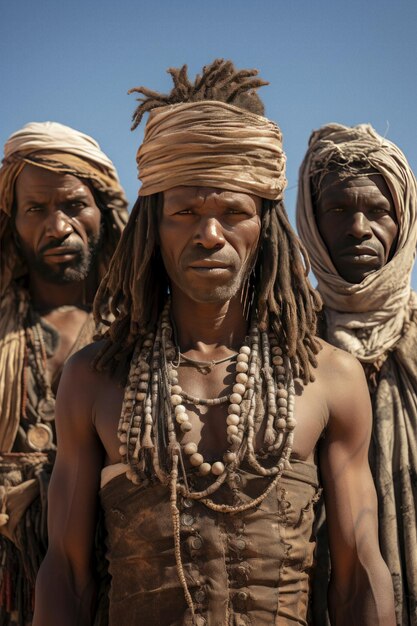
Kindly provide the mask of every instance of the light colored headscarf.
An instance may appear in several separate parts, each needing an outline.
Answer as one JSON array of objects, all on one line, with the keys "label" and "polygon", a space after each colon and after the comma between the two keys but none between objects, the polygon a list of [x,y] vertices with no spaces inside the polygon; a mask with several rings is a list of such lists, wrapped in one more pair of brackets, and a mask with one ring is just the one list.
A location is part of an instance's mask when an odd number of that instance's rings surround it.
[{"label": "light colored headscarf", "polygon": [[[352,127],[335,124],[329,124],[313,132],[309,141],[309,146],[300,170],[297,206],[297,226],[299,234],[309,254],[313,270],[318,282],[318,289],[324,301],[327,327],[327,337],[330,342],[352,353],[364,362],[373,362],[394,346],[401,336],[404,325],[409,317],[411,290],[411,272],[415,256],[417,236],[417,187],[416,180],[404,155],[398,147],[380,135],[369,125],[364,124]],[[362,163],[382,174],[392,195],[399,226],[399,234],[397,246],[394,256],[383,268],[370,274],[360,284],[352,284],[346,281],[337,273],[317,227],[312,197],[311,180],[314,175],[324,176],[331,168],[333,163],[341,163],[351,164]]]},{"label": "light colored headscarf", "polygon": [[142,183],[139,194],[144,196],[163,191],[179,185],[217,187],[234,191],[254,194],[262,198],[277,200],[281,198],[286,184],[285,171],[285,155],[282,149],[282,135],[277,125],[266,118],[226,103],[215,101],[202,101],[160,107],[151,111],[147,123],[143,142],[137,153],[138,175]]}]

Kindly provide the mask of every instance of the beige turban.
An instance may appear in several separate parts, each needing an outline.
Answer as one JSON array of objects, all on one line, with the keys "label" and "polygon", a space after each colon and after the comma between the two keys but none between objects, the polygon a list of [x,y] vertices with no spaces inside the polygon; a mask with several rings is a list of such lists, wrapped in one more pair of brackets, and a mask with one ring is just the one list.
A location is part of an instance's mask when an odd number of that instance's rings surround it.
[{"label": "beige turban", "polygon": [[100,186],[111,187],[120,197],[122,206],[126,206],[124,195],[114,166],[108,157],[102,152],[98,143],[91,137],[71,128],[55,122],[48,122],[40,123],[34,122],[26,125],[20,130],[11,135],[4,146],[4,157],[0,171],[0,210],[10,215],[13,202],[15,180],[26,163],[59,172],[71,173],[82,178],[87,178],[98,182]]},{"label": "beige turban", "polygon": [[[378,134],[370,125],[359,125],[352,128],[336,124],[329,124],[312,133],[306,155],[300,169],[299,188],[297,204],[297,225],[299,234],[309,254],[311,262],[326,309],[327,335],[330,342],[354,354],[363,362],[372,362],[389,350],[399,339],[409,315],[411,273],[415,255],[417,235],[417,187],[416,180],[404,155],[398,147]],[[392,194],[399,225],[399,234],[397,246],[394,256],[383,268],[369,275],[359,284],[348,283],[337,272],[317,228],[311,192],[311,180],[313,176],[326,174],[334,161],[348,164],[363,163],[382,174]]]},{"label": "beige turban", "polygon": [[263,198],[277,200],[281,198],[286,184],[285,171],[285,155],[282,149],[282,135],[277,125],[266,118],[225,103],[214,101],[205,101],[160,107],[151,111],[146,127],[144,140],[137,154],[138,176],[143,184],[138,194],[145,196],[166,190],[176,186],[206,186],[253,194]]}]

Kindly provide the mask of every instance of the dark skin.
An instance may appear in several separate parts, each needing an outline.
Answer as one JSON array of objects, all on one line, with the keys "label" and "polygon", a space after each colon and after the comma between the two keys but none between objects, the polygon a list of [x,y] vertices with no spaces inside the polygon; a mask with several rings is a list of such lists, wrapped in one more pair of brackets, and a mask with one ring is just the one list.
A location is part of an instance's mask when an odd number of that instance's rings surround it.
[{"label": "dark skin", "polygon": [[[26,165],[18,176],[15,187],[15,205],[14,226],[18,245],[27,262],[29,275],[28,281],[32,305],[46,321],[54,326],[60,334],[60,345],[47,364],[51,379],[59,372],[79,333],[88,315],[84,306],[84,296],[91,263],[91,248],[100,241],[101,213],[88,186],[74,175],[53,172],[33,165]],[[59,310],[65,304],[75,308]]]},{"label": "dark skin", "polygon": [[360,173],[356,176],[340,180],[335,172],[324,177],[322,188],[315,207],[317,226],[335,267],[340,276],[350,283],[360,283],[370,274],[382,268],[392,257],[395,251],[398,233],[398,224],[393,200],[389,188],[382,175]]},{"label": "dark skin", "polygon": [[[314,382],[304,387],[298,380],[295,413],[297,424],[292,457],[312,462],[318,452],[325,491],[332,563],[332,578],[329,602],[333,624],[350,626],[355,622],[364,626],[394,626],[393,597],[390,576],[378,550],[376,499],[367,459],[371,427],[371,406],[362,367],[352,356],[322,342]],[[34,626],[86,626],[91,624],[94,599],[94,581],[91,566],[100,474],[104,466],[120,462],[117,428],[124,391],[112,377],[92,371],[90,363],[100,346],[92,345],[75,355],[65,367],[57,402],[58,454],[49,492],[49,550],[38,577]],[[164,203],[159,229],[161,252],[172,287],[172,312],[181,351],[187,356],[202,361],[222,359],[238,350],[248,330],[242,311],[240,294],[245,273],[251,266],[259,243],[261,200],[255,196],[209,188],[180,187],[164,192]],[[219,459],[226,446],[225,420],[226,410],[223,405],[189,413],[193,428],[187,437],[197,443],[207,460]],[[203,397],[215,397],[231,392],[233,365],[224,362],[205,374],[187,365],[179,368],[179,381],[183,388]],[[327,433],[318,448],[318,441],[325,428]]]}]

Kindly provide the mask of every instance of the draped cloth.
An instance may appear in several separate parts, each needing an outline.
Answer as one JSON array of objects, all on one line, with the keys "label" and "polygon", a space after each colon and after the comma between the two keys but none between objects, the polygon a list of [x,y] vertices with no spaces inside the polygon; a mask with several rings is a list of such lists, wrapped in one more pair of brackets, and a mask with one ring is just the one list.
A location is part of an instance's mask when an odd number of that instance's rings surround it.
[{"label": "draped cloth", "polygon": [[[36,423],[38,402],[41,396],[36,384],[36,375],[27,365],[25,355],[25,332],[30,306],[27,292],[23,289],[9,290],[4,301],[6,312],[0,318],[0,328],[3,332],[7,323],[10,329],[2,335],[0,359],[1,364],[0,389],[1,406],[0,435],[0,625],[5,626],[29,624],[32,617],[36,574],[47,550],[47,491],[52,467],[55,457],[55,447],[45,452],[34,452],[27,446],[25,434],[26,430]],[[93,339],[96,327],[90,313],[68,357]],[[45,334],[44,339],[47,357],[55,351],[50,344],[50,334]],[[54,433],[54,423],[50,422],[50,427]],[[23,402],[26,407],[23,415]],[[42,330],[46,330],[42,321]]]},{"label": "draped cloth", "polygon": [[[351,128],[336,124],[329,124],[312,133],[306,155],[300,169],[297,209],[297,226],[299,234],[308,252],[313,270],[318,282],[318,289],[326,306],[325,310],[328,341],[352,353],[363,362],[373,362],[395,344],[401,336],[403,326],[408,316],[408,307],[410,296],[410,277],[415,255],[417,236],[417,183],[405,156],[393,143],[382,137],[369,125],[361,125]],[[324,175],[340,159],[346,162],[346,167],[358,161],[374,169],[382,174],[392,195],[399,225],[399,234],[397,248],[393,257],[383,268],[369,275],[360,284],[351,284],[338,275],[318,230],[315,217],[311,189],[311,178],[317,174]]]},{"label": "draped cloth", "polygon": [[282,149],[282,133],[275,123],[262,116],[244,110],[232,105],[215,101],[205,101],[160,107],[151,111],[146,125],[144,139],[137,153],[138,176],[142,183],[139,195],[144,196],[164,191],[177,186],[206,186],[253,194],[263,198],[274,200],[281,199],[286,184],[285,171],[285,155]]},{"label": "draped cloth", "polygon": [[[105,273],[127,219],[127,203],[114,166],[94,139],[69,127],[53,122],[28,124],[10,137],[5,146],[5,153],[0,172],[0,454],[0,625],[30,623],[33,606],[33,585],[37,569],[46,549],[46,491],[54,455],[52,450],[46,455],[20,448],[19,436],[36,420],[38,405],[45,391],[30,383],[46,374],[36,360],[28,362],[26,339],[33,315],[26,279],[28,269],[17,245],[13,231],[12,218],[15,196],[15,184],[18,176],[27,164],[59,173],[74,175],[90,186],[102,215],[103,227],[103,244],[97,255],[96,285],[91,280],[91,290],[95,291],[101,278]],[[73,350],[91,342],[96,330],[90,314]]]},{"label": "draped cloth", "polygon": [[[284,472],[281,479],[260,506],[235,514],[214,512],[198,501],[179,498],[181,558],[187,583],[193,598],[195,613],[194,621],[185,600],[176,565],[169,490],[167,486],[150,482],[134,486],[126,477],[125,472],[113,478],[102,487],[100,494],[107,534],[107,557],[112,578],[109,596],[109,626],[145,624],[149,626],[246,626],[253,624],[259,626],[307,626],[308,599],[314,546],[312,538],[313,507],[319,496],[316,466],[302,461],[291,460],[292,469]],[[266,479],[240,469],[239,496],[244,501],[257,496],[265,490]],[[216,494],[216,501],[233,504],[233,494],[228,486],[224,484]]]},{"label": "draped cloth", "polygon": [[[370,451],[370,462],[378,496],[380,548],[393,579],[397,626],[417,626],[417,295],[411,291],[410,283],[417,239],[416,210],[416,181],[402,152],[394,144],[379,136],[368,124],[350,128],[331,123],[312,134],[307,153],[301,167],[297,208],[297,224],[301,238],[308,251],[324,304],[325,321],[324,336],[329,342],[352,353],[363,363],[370,388],[373,407],[373,427]],[[324,175],[334,163],[339,170],[358,162],[367,165],[383,175],[393,197],[399,226],[399,238],[393,258],[380,270],[369,275],[359,284],[349,284],[338,275],[317,229],[311,192],[311,177]],[[323,581],[326,575],[325,527],[321,518],[317,528],[318,550],[318,570]],[[315,625],[326,625],[326,594],[317,587],[314,591],[315,603]]]}]

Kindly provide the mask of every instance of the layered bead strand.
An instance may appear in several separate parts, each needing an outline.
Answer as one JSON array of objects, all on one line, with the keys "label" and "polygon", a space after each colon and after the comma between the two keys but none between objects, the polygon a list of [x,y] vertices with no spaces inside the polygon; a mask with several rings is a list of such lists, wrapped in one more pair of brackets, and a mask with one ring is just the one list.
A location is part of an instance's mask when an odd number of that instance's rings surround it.
[{"label": "layered bead strand", "polygon": [[[178,482],[177,489],[186,497],[203,499],[209,505],[208,496],[214,493],[225,480],[235,473],[244,457],[257,472],[264,476],[278,476],[289,466],[289,459],[292,449],[295,420],[293,415],[295,391],[288,357],[284,355],[275,337],[259,331],[256,318],[250,330],[248,344],[242,345],[236,358],[235,380],[230,395],[209,399],[195,397],[183,390],[178,381],[179,352],[172,341],[173,334],[168,303],[161,315],[156,334],[147,334],[141,344],[140,350],[134,350],[118,431],[122,461],[130,466],[126,476],[136,484],[144,476],[145,450],[151,454],[155,473],[161,482],[167,483],[170,477],[161,467],[158,448],[167,449],[168,457],[173,454],[179,455],[182,468],[183,480]],[[228,403],[226,420],[227,448],[221,459],[209,464],[199,451],[197,443],[192,441],[181,444],[181,438],[193,429],[185,405],[187,404],[212,406]],[[257,389],[263,377],[266,388],[265,405],[266,425],[261,454],[257,456],[254,445],[255,437],[260,425],[256,423]],[[182,457],[204,477],[213,476],[214,481],[203,491],[192,491],[188,488],[186,464]],[[257,457],[280,454],[273,467],[263,467]]]},{"label": "layered bead strand", "polygon": [[141,447],[142,424],[149,384],[151,368],[149,362],[156,337],[152,334],[148,334],[142,342],[140,349],[136,349],[132,358],[119,424],[118,435],[121,444],[119,451],[123,463],[128,464],[127,476],[134,484],[139,482],[138,460]]}]

